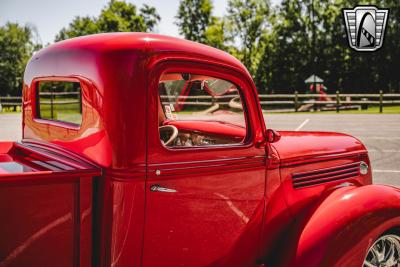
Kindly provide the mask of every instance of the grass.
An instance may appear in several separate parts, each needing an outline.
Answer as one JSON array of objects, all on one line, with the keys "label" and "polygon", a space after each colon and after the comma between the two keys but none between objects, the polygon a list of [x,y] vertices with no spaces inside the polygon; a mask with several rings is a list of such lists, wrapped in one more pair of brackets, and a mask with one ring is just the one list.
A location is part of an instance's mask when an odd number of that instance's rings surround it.
[{"label": "grass", "polygon": [[[375,107],[371,107],[366,110],[346,110],[340,111],[340,113],[349,114],[374,114],[379,113],[379,107],[377,106]],[[400,114],[400,106],[386,106],[388,107],[383,107],[383,113],[386,114]],[[329,113],[336,113],[336,111],[333,111]]]},{"label": "grass", "polygon": [[[371,107],[370,107],[366,110],[342,110],[338,113],[334,110],[335,111],[327,111],[307,112],[264,112],[264,114],[377,114],[381,114],[379,111],[379,106],[373,106]],[[396,114],[400,114],[400,106],[385,106],[384,105],[382,114]]]},{"label": "grass", "polygon": [[14,111],[14,107],[7,106],[3,106],[2,108],[2,112],[1,110],[0,114],[5,113],[19,113],[23,110],[21,110],[21,106],[17,106],[16,109],[16,111]]},{"label": "grass", "polygon": [[80,124],[82,120],[82,116],[80,112],[79,111],[79,104],[66,104],[60,105],[54,104],[53,107],[53,119],[51,116],[51,106],[49,105],[41,105],[40,108],[40,114],[42,119],[56,120],[78,124]]}]

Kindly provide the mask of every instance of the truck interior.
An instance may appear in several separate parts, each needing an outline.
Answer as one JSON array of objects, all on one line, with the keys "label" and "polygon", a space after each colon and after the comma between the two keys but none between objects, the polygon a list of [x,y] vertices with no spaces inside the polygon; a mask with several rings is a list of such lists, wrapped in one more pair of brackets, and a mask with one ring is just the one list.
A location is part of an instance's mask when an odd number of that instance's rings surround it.
[{"label": "truck interior", "polygon": [[239,144],[244,141],[246,134],[246,123],[244,110],[241,102],[238,88],[233,84],[225,80],[207,76],[184,73],[166,73],[161,76],[158,87],[159,97],[159,129],[161,142],[166,146],[171,147],[182,147],[205,146],[233,144]]}]

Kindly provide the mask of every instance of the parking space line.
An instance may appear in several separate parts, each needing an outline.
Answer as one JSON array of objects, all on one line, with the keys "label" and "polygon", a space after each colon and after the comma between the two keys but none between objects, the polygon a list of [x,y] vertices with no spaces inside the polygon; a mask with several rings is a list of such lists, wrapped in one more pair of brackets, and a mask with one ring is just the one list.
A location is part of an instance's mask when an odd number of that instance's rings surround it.
[{"label": "parking space line", "polygon": [[308,117],[307,119],[296,128],[295,131],[298,131],[307,124],[310,120]]}]

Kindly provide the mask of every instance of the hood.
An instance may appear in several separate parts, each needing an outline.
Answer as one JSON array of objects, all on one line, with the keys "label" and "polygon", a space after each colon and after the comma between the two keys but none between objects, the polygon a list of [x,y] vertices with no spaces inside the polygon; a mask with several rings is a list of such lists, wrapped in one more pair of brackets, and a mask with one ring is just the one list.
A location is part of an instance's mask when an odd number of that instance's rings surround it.
[{"label": "hood", "polygon": [[284,131],[278,131],[281,135],[281,139],[272,145],[277,150],[282,165],[295,164],[302,163],[310,161],[340,157],[356,154],[363,154],[367,153],[365,146],[359,140],[352,136],[346,134],[330,132],[306,132]]}]

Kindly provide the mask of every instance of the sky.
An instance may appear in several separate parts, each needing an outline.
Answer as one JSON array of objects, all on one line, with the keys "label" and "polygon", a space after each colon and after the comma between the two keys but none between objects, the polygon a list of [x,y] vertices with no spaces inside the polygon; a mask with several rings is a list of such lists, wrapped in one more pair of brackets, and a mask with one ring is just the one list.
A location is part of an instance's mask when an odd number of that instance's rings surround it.
[{"label": "sky", "polygon": [[[7,21],[16,22],[22,25],[27,24],[34,25],[38,32],[42,44],[53,43],[56,35],[62,28],[68,26],[75,16],[95,16],[99,15],[102,8],[106,5],[109,0],[0,0],[0,25],[4,25]],[[125,0],[134,4],[140,8],[145,3],[156,8],[161,17],[161,20],[156,31],[158,33],[172,36],[179,37],[178,29],[174,22],[174,17],[178,9],[179,4],[179,0]],[[227,0],[213,0],[214,10],[214,15],[218,16],[222,16],[226,13]]]}]

